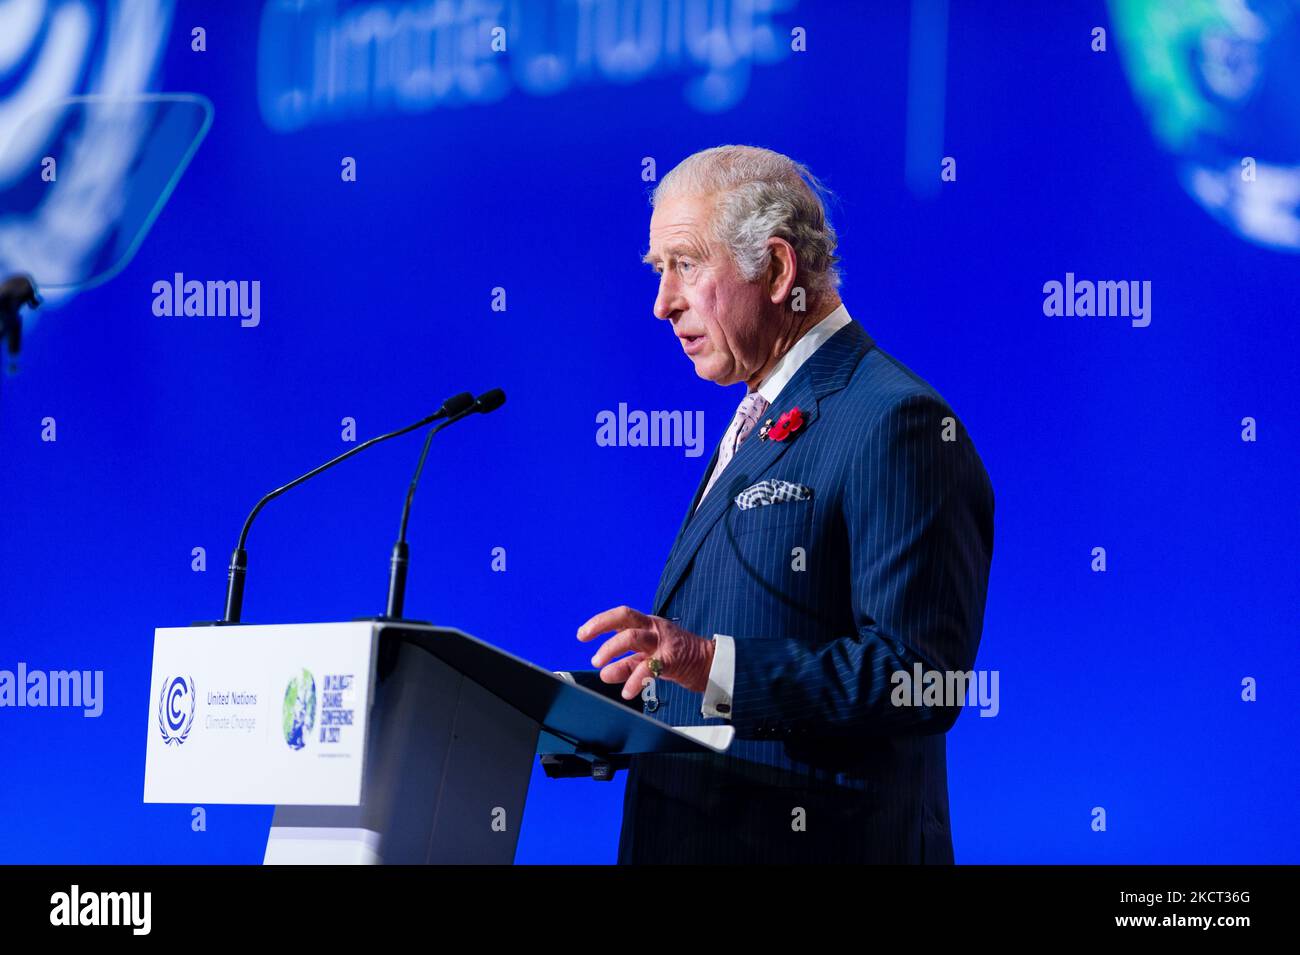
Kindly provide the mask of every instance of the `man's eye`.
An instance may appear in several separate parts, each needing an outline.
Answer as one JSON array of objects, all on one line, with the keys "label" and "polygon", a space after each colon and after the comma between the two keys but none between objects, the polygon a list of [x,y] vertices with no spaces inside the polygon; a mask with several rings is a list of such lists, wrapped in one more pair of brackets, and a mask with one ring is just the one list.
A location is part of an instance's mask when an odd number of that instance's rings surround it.
[{"label": "man's eye", "polygon": [[677,263],[680,270],[684,271],[690,268],[693,268],[693,263],[684,260]]}]

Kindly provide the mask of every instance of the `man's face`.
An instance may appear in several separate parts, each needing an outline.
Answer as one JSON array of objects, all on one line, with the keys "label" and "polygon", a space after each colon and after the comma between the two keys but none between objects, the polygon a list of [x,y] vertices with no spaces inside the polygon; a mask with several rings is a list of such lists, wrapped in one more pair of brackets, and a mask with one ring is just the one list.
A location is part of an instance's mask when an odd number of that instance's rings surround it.
[{"label": "man's face", "polygon": [[650,224],[650,247],[645,259],[661,277],[654,308],[655,317],[670,321],[685,353],[692,359],[698,376],[724,386],[751,379],[767,364],[772,348],[772,329],[778,324],[767,315],[774,308],[760,280],[745,282],[726,250],[713,242],[709,226],[714,204],[712,197],[685,196],[663,200],[654,210]]}]

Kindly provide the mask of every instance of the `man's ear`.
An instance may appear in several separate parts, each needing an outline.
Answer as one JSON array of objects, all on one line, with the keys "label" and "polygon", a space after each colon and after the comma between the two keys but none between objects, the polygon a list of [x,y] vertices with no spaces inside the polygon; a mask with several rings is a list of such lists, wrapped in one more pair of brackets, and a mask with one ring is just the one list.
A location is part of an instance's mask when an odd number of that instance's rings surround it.
[{"label": "man's ear", "polygon": [[769,261],[767,276],[769,288],[768,295],[773,304],[785,304],[795,286],[798,267],[797,255],[791,244],[782,238],[773,236],[768,239]]}]

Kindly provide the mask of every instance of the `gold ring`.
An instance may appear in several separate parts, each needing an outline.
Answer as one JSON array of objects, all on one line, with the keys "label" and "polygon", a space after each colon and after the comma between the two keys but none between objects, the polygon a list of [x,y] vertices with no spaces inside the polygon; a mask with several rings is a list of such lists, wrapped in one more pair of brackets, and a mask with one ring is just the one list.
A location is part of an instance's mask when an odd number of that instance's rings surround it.
[{"label": "gold ring", "polygon": [[652,657],[648,663],[649,670],[656,678],[661,674],[663,667],[662,661],[661,661],[656,657]]}]

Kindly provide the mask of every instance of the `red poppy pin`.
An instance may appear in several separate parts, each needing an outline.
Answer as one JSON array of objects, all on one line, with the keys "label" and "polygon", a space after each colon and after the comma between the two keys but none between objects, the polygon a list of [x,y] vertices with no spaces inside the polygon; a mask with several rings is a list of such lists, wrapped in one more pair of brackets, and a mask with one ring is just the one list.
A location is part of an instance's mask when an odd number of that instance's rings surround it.
[{"label": "red poppy pin", "polygon": [[769,438],[776,441],[783,441],[803,427],[804,419],[801,411],[797,406],[780,415],[774,424],[770,418],[766,421],[760,432],[760,439],[765,440]]}]

